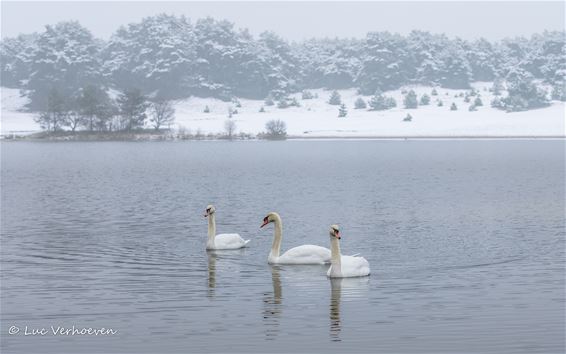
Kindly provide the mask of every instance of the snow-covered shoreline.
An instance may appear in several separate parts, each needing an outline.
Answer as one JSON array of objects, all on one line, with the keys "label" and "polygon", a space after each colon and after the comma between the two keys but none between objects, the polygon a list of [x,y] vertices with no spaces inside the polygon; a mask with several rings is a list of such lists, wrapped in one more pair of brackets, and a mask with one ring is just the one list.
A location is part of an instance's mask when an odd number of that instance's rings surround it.
[{"label": "snow-covered shoreline", "polygon": [[[297,99],[301,106],[282,109],[272,106],[266,106],[263,100],[240,99],[241,107],[236,107],[234,103],[211,98],[192,97],[187,99],[175,101],[176,119],[172,128],[194,134],[222,134],[229,109],[239,111],[230,118],[236,123],[236,133],[257,134],[263,131],[267,121],[275,119],[285,120],[289,137],[296,139],[425,139],[524,138],[565,138],[565,102],[553,101],[549,107],[533,110],[509,113],[490,107],[490,103],[494,96],[488,89],[492,83],[473,83],[484,104],[474,112],[468,111],[469,103],[464,102],[464,97],[454,97],[467,91],[437,88],[438,96],[431,96],[431,104],[413,109],[402,108],[403,92],[412,88],[420,98],[424,93],[431,94],[432,87],[420,86],[409,86],[383,93],[397,100],[397,107],[383,111],[369,111],[365,109],[354,109],[354,102],[359,97],[369,100],[370,96],[359,96],[355,89],[338,90],[349,112],[346,117],[338,118],[338,107],[327,103],[331,91],[322,89],[310,90],[317,98],[302,100],[300,93],[290,95]],[[21,111],[27,100],[19,96],[19,90],[1,87],[1,132],[3,136],[32,134],[41,130],[34,120],[34,114]],[[413,118],[411,122],[404,122],[403,118],[409,113]],[[453,101],[458,107],[457,112],[449,109]],[[203,112],[207,105],[210,110],[209,114]],[[437,100],[442,100],[443,106],[437,106]],[[263,105],[265,112],[259,112]]]}]

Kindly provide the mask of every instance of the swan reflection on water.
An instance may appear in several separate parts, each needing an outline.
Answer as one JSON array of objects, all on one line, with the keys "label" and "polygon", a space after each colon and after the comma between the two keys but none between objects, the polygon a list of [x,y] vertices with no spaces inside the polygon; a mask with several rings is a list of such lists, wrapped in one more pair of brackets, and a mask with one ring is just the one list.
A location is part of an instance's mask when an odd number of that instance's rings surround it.
[{"label": "swan reflection on water", "polygon": [[207,293],[207,297],[212,298],[213,298],[215,294],[216,280],[216,261],[217,257],[216,252],[212,251],[208,251],[207,253],[208,263],[208,275],[207,279],[208,279],[207,289],[208,289]]},{"label": "swan reflection on water", "polygon": [[231,272],[238,271],[239,267],[237,261],[241,259],[245,254],[245,247],[244,249],[230,250],[207,250],[207,272],[208,270],[207,279],[207,297],[214,299],[217,279],[217,270],[220,270],[224,268],[229,268]]},{"label": "swan reflection on water", "polygon": [[263,313],[264,324],[266,331],[266,340],[272,340],[276,338],[279,332],[279,327],[282,305],[282,292],[280,270],[278,266],[270,266],[272,279],[273,291],[264,293],[263,302],[264,306]]},{"label": "swan reflection on water", "polygon": [[351,298],[362,297],[364,293],[368,291],[369,277],[360,277],[358,278],[329,278],[331,289],[329,311],[329,321],[330,339],[333,341],[341,341],[340,335],[342,327],[341,315],[341,301],[343,296],[347,299]]}]

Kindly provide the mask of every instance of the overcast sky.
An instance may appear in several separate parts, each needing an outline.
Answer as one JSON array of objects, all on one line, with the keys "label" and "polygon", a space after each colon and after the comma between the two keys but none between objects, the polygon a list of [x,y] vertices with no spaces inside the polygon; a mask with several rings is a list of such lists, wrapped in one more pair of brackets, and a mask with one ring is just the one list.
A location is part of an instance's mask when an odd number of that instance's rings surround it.
[{"label": "overcast sky", "polygon": [[468,39],[483,37],[494,40],[520,35],[526,36],[545,30],[564,30],[565,5],[563,1],[543,2],[510,1],[500,2],[459,1],[427,2],[280,2],[141,2],[137,1],[115,2],[90,1],[56,2],[1,1],[2,38],[42,30],[46,24],[53,24],[65,20],[77,20],[99,37],[106,39],[121,25],[138,21],[144,17],[163,12],[178,15],[183,14],[193,20],[207,16],[219,19],[227,19],[235,23],[237,27],[250,29],[252,33],[257,34],[265,30],[272,30],[290,40],[300,40],[313,37],[364,37],[368,31],[390,31],[405,34],[414,29],[427,30],[438,33],[444,32],[451,37],[458,36]]}]

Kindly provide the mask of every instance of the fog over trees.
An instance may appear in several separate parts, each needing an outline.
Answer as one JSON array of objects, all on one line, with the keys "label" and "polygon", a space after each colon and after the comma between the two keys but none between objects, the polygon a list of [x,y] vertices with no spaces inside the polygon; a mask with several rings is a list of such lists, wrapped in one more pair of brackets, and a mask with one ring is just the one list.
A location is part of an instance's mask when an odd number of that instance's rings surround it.
[{"label": "fog over trees", "polygon": [[[495,42],[481,38],[471,41],[416,30],[405,36],[386,32],[371,32],[361,39],[314,39],[291,43],[272,32],[265,32],[254,38],[247,29],[237,29],[232,22],[207,18],[191,21],[187,18],[160,14],[120,27],[108,41],[97,39],[78,22],[63,22],[47,26],[42,33],[24,34],[0,41],[0,53],[2,85],[19,89],[30,99],[29,110],[45,112],[45,125],[55,130],[73,113],[70,126],[81,124],[92,130],[108,126],[112,110],[122,112],[127,119],[117,123],[127,129],[135,129],[143,117],[141,99],[163,102],[167,100],[194,96],[219,98],[228,101],[238,97],[265,99],[266,107],[275,104],[286,106],[295,104],[287,99],[287,94],[314,88],[340,89],[356,87],[361,95],[376,95],[370,107],[377,110],[393,105],[380,92],[410,84],[420,84],[467,90],[473,81],[494,81],[509,88],[509,95],[498,102],[505,110],[523,110],[544,106],[548,99],[535,82],[542,82],[553,87],[549,97],[564,100],[566,68],[565,32],[543,32],[528,38],[517,37]],[[109,102],[109,88],[122,93],[116,101]],[[69,102],[61,103],[61,97]],[[339,105],[339,97],[333,103]]]}]

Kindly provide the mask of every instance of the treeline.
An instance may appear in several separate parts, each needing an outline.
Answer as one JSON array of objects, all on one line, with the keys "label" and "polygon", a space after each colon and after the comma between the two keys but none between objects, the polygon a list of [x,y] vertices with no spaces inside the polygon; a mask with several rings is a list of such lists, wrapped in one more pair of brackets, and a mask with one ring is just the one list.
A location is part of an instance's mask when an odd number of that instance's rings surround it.
[{"label": "treeline", "polygon": [[150,101],[142,93],[139,89],[126,90],[114,99],[110,98],[106,91],[95,86],[90,85],[81,89],[75,94],[71,96],[65,96],[56,88],[51,88],[48,93],[45,107],[40,110],[40,114],[36,116],[36,120],[44,130],[55,132],[63,130],[75,131],[80,130],[103,132],[118,131],[125,131],[129,132],[138,130],[150,125],[156,130],[167,127],[174,122],[175,111],[171,101],[163,98]]},{"label": "treeline", "polygon": [[108,41],[98,39],[77,22],[62,22],[45,28],[45,32],[3,39],[0,46],[2,85],[21,89],[30,99],[29,109],[46,110],[51,92],[78,100],[90,86],[99,93],[112,88],[124,93],[138,87],[142,94],[153,100],[166,100],[191,96],[212,97],[229,100],[235,97],[262,99],[269,96],[276,100],[290,93],[312,88],[338,89],[356,87],[363,95],[373,95],[377,90],[385,91],[409,84],[435,85],[450,88],[469,88],[472,81],[502,81],[521,79],[529,88],[536,79],[553,87],[556,97],[563,97],[566,71],[566,44],[564,32],[546,32],[527,38],[521,37],[492,42],[482,39],[470,41],[415,30],[406,36],[384,32],[371,32],[363,39],[313,39],[293,44],[271,32],[265,32],[254,38],[246,29],[237,29],[228,21],[205,18],[192,23],[186,18],[161,14],[119,28]]}]

